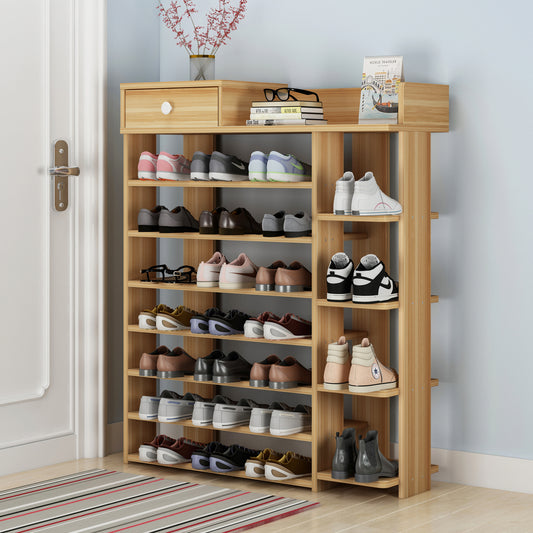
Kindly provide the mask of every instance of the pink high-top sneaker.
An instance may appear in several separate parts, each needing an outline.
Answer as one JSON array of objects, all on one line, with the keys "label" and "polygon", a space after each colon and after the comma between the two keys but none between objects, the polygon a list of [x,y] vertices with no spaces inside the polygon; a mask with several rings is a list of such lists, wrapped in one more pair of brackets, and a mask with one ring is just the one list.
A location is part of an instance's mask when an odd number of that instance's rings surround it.
[{"label": "pink high-top sneaker", "polygon": [[337,342],[328,345],[328,352],[324,374],[324,388],[331,390],[340,390],[348,388],[348,380],[350,369],[350,360],[349,347],[345,337],[341,336]]},{"label": "pink high-top sneaker", "polygon": [[368,338],[364,338],[360,345],[354,346],[352,356],[351,367],[349,375],[349,391],[358,393],[373,392],[395,388],[397,385],[398,376],[395,370],[388,368],[380,363],[376,355],[373,347],[370,343]]},{"label": "pink high-top sneaker", "polygon": [[157,180],[171,181],[186,180],[190,180],[190,161],[182,155],[173,155],[166,152],[160,152],[157,162],[157,172],[156,176]]},{"label": "pink high-top sneaker", "polygon": [[141,152],[138,165],[138,179],[143,180],[156,180],[156,171],[158,156],[151,153],[147,151]]}]

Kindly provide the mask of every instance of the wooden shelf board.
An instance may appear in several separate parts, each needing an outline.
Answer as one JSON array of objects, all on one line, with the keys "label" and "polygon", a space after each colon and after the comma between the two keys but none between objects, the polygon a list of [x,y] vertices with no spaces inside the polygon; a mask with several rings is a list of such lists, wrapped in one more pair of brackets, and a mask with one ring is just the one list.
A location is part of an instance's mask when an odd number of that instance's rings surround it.
[{"label": "wooden shelf board", "polygon": [[258,182],[248,181],[234,182],[212,181],[197,181],[193,180],[179,181],[138,180],[138,179],[128,180],[128,186],[133,187],[162,187],[179,188],[183,187],[198,188],[239,188],[278,189],[312,189],[312,182],[309,181],[305,182]]},{"label": "wooden shelf board", "polygon": [[273,341],[262,338],[257,338],[257,339],[245,337],[243,334],[235,335],[220,336],[207,334],[193,334],[190,330],[168,331],[156,330],[158,329],[151,330],[143,329],[136,325],[128,325],[128,332],[162,335],[172,335],[197,338],[220,340],[240,341],[266,343],[274,345],[312,346],[312,338],[298,339],[287,339],[280,341]]},{"label": "wooden shelf board", "polygon": [[265,291],[257,291],[253,288],[241,289],[222,289],[218,287],[199,287],[195,284],[165,283],[159,282],[144,282],[137,280],[129,280],[128,287],[133,288],[186,291],[232,294],[258,296],[276,296],[295,298],[312,299],[312,291],[287,292]]},{"label": "wooden shelf board", "polygon": [[[374,222],[385,223],[396,222],[401,219],[401,215],[381,215],[369,216],[347,215],[337,215],[330,213],[319,213],[317,217],[319,221],[325,221],[348,222],[354,223],[361,222]],[[431,212],[431,219],[439,219],[439,212]]]},{"label": "wooden shelf board", "polygon": [[[347,388],[342,390],[330,390],[325,388],[323,384],[317,384],[317,390],[324,393],[343,394],[347,395],[356,396],[378,398],[388,398],[400,395],[400,391],[399,387],[394,387],[396,388],[381,391],[364,393],[358,393],[350,392]],[[439,385],[439,380],[432,378],[430,382],[431,387],[435,387]]]},{"label": "wooden shelf board", "polygon": [[250,478],[246,476],[244,470],[240,471],[223,473],[214,472],[210,470],[194,470],[191,463],[185,463],[173,465],[165,465],[155,462],[148,462],[140,460],[139,455],[137,454],[128,454],[128,462],[133,462],[147,464],[167,468],[171,468],[190,471],[197,473],[220,475],[229,477],[233,477],[257,481],[262,481],[274,483],[278,483],[284,485],[289,485],[306,488],[312,488],[312,481],[311,476],[282,481],[276,481],[267,479],[263,477],[261,478]]},{"label": "wooden shelf board", "polygon": [[[183,376],[185,377],[169,378],[163,378],[166,380],[181,381],[189,384],[206,385],[212,385],[222,387],[249,389],[252,391],[261,391],[276,392],[310,395],[312,394],[312,390],[311,386],[301,386],[288,389],[272,389],[268,387],[251,387],[248,381],[244,381],[227,383],[215,383],[212,381],[195,381],[193,376]],[[139,376],[139,368],[130,368],[128,371],[128,376],[146,379],[163,379],[156,376]]]},{"label": "wooden shelf board", "polygon": [[207,234],[202,234],[194,232],[174,233],[144,232],[140,232],[136,230],[128,230],[128,236],[135,238],[160,238],[171,239],[194,240],[219,241],[240,241],[251,242],[274,243],[299,244],[309,244],[313,241],[311,236],[291,238],[286,238],[285,236],[273,237],[264,237],[260,235],[253,234],[233,235]]},{"label": "wooden shelf board", "polygon": [[[355,304],[349,301],[345,302],[335,302],[329,301],[325,299],[317,299],[317,305],[323,307],[331,307],[353,309],[382,310],[386,310],[399,309],[400,305],[399,300],[388,302],[384,302],[364,304]],[[440,300],[438,295],[431,295],[430,299],[432,303],[436,303]]]},{"label": "wooden shelf board", "polygon": [[[193,424],[191,420],[181,420],[183,421],[167,422],[170,424],[179,425],[184,427],[188,427],[196,429],[203,429],[250,435],[254,436],[285,439],[289,440],[307,442],[311,442],[312,438],[311,431],[298,433],[286,436],[278,436],[267,433],[255,433],[251,431],[247,425],[230,428],[219,429],[211,425],[203,426],[197,426]],[[153,420],[142,420],[139,416],[139,412],[128,412],[128,419],[146,422],[159,423],[157,419]]]},{"label": "wooden shelf board", "polygon": [[449,132],[449,127],[423,124],[409,125],[387,124],[374,124],[332,123],[324,125],[292,125],[258,126],[237,125],[233,126],[208,126],[188,127],[184,126],[166,127],[121,128],[120,133],[125,134],[171,134],[175,135],[198,134],[235,134],[268,133],[272,134],[295,133],[331,132],[353,133],[406,132]]}]

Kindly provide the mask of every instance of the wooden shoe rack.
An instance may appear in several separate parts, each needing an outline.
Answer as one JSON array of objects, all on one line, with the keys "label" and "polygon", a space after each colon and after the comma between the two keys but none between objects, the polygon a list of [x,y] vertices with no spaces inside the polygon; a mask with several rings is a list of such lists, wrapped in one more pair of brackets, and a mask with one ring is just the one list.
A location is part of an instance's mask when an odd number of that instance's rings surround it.
[{"label": "wooden shoe rack", "polygon": [[[430,208],[431,164],[430,133],[448,131],[448,86],[407,83],[400,84],[399,125],[357,125],[360,88],[317,90],[329,124],[321,126],[244,126],[252,100],[263,100],[262,88],[284,85],[229,81],[130,83],[121,85],[121,131],[124,135],[124,462],[139,462],[138,444],[152,440],[157,431],[155,422],[139,420],[138,411],[141,395],[156,395],[157,378],[138,376],[139,355],[156,349],[157,331],[141,330],[136,323],[139,310],[156,306],[159,291],[183,291],[183,304],[200,312],[214,305],[219,293],[309,299],[312,308],[313,338],[288,341],[284,344],[310,347],[313,379],[311,387],[270,391],[272,399],[284,400],[294,393],[308,395],[313,409],[312,431],[281,438],[312,443],[313,475],[281,483],[322,490],[340,483],[329,475],[335,446],[334,433],[354,424],[378,430],[381,451],[390,458],[390,398],[398,397],[398,443],[399,477],[367,484],[378,489],[397,486],[400,499],[431,489],[431,474],[437,470],[430,457],[431,388],[439,383],[431,377],[431,304],[439,299],[431,294],[431,220],[439,217]],[[190,159],[197,149],[210,154],[216,147],[217,137],[226,134],[259,134],[296,133],[311,136],[312,158],[312,182],[295,183],[215,182],[174,182],[138,181],[137,164],[141,151],[156,152],[156,135],[183,135],[184,155]],[[159,187],[183,187],[183,203],[197,218],[202,210],[216,208],[216,188],[270,189],[311,189],[313,226],[312,237],[266,239],[259,235],[228,236],[218,235],[138,233],[137,216],[139,209],[156,205]],[[253,289],[230,290],[198,288],[194,285],[140,283],[140,269],[157,264],[157,239],[183,240],[183,260],[175,263],[196,265],[212,256],[219,241],[305,243],[312,247],[313,291],[297,293],[257,292]],[[389,365],[391,310],[398,310],[398,359],[399,385],[396,389],[367,394],[324,390],[322,383],[328,344],[344,334],[358,344],[364,334],[369,336],[382,363]],[[389,268],[391,228],[398,231],[400,299],[396,302],[366,305],[326,301],[326,273],[332,254],[343,250],[346,242],[351,243],[351,255],[355,264],[366,253],[375,253]],[[339,216],[331,214],[336,180],[344,173],[345,134],[351,136],[352,170],[357,178],[372,169],[383,191],[389,193],[391,158],[391,137],[396,135],[399,197],[404,212],[398,216]],[[196,358],[209,354],[221,337],[176,331],[186,351]],[[189,420],[180,422],[186,437],[205,442],[218,439],[217,429],[194,427]],[[175,378],[183,383],[184,389],[211,398],[218,390],[213,383],[196,383],[191,377]],[[344,396],[352,398],[352,420],[344,420]],[[247,343],[268,341],[232,335],[230,339]],[[345,310],[351,311],[351,330],[345,330]],[[251,434],[246,426],[230,429],[234,434]],[[247,381],[224,386],[248,390]],[[161,105],[170,102],[171,112],[163,115]],[[172,467],[191,470],[190,463]],[[245,477],[243,471],[224,475]],[[261,435],[256,435],[257,448],[261,448]],[[356,485],[352,478],[341,483]]]}]

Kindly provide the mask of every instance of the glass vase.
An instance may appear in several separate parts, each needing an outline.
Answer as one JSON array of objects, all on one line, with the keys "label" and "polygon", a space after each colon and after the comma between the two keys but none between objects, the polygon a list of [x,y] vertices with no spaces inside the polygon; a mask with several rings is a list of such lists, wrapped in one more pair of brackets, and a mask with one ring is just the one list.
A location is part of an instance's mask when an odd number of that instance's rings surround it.
[{"label": "glass vase", "polygon": [[190,55],[190,80],[194,81],[205,80],[211,80],[215,79],[215,55]]}]

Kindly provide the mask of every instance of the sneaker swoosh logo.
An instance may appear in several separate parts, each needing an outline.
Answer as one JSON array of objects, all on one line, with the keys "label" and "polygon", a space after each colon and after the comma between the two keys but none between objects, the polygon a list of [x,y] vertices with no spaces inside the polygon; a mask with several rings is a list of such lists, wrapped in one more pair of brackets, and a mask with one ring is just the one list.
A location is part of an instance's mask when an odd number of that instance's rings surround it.
[{"label": "sneaker swoosh logo", "polygon": [[256,278],[256,274],[254,273],[247,273],[231,271],[229,274],[239,275],[241,276],[250,277],[255,279]]},{"label": "sneaker swoosh logo", "polygon": [[245,170],[245,167],[243,163],[241,162],[242,163],[237,163],[233,161],[232,160],[232,164],[241,170]]},{"label": "sneaker swoosh logo", "polygon": [[388,289],[387,290],[392,288],[392,282],[390,278],[389,277],[387,285],[383,284],[385,283],[381,283],[381,285],[384,289]]},{"label": "sneaker swoosh logo", "polygon": [[299,170],[303,170],[304,169],[302,164],[301,163],[297,163],[291,162],[291,165],[295,168]]}]

